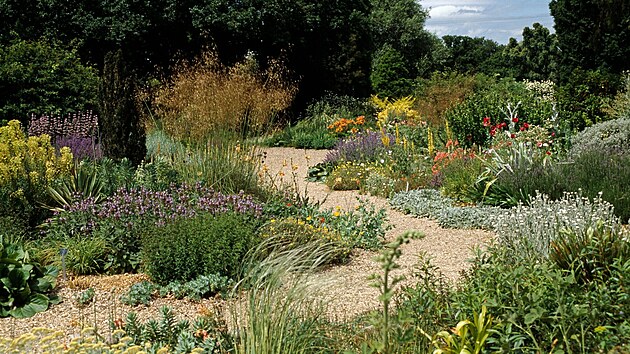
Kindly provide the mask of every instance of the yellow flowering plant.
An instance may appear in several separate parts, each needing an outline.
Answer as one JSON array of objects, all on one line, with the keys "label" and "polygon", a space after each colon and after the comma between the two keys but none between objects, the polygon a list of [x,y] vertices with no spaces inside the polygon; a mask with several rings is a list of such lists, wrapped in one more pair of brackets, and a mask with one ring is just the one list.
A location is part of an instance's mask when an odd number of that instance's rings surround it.
[{"label": "yellow flowering plant", "polygon": [[47,188],[58,178],[69,174],[73,165],[73,156],[69,148],[65,147],[58,151],[52,146],[49,135],[27,137],[23,130],[19,121],[11,120],[6,126],[0,127],[0,216],[15,215],[21,215],[29,219],[33,217],[36,206],[47,201]]}]

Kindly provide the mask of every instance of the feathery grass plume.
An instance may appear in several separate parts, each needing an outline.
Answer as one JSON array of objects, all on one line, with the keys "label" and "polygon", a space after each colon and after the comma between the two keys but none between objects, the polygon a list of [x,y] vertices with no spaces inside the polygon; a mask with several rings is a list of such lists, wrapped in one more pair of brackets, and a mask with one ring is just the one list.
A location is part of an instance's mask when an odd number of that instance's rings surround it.
[{"label": "feathery grass plume", "polygon": [[249,254],[248,260],[244,263],[245,275],[235,288],[235,292],[244,292],[244,298],[230,310],[237,334],[235,338],[235,352],[239,354],[296,353],[316,352],[326,348],[326,333],[330,330],[320,325],[325,319],[326,310],[323,292],[331,283],[329,276],[326,280],[312,276],[322,265],[326,264],[335,253],[335,247],[321,242],[311,243],[295,246],[286,243],[279,237],[273,237],[266,240]]},{"label": "feathery grass plume", "polygon": [[171,136],[188,141],[199,141],[216,132],[230,132],[245,137],[258,134],[269,128],[276,115],[289,107],[296,93],[296,86],[286,80],[286,69],[277,61],[273,61],[266,70],[260,69],[253,54],[248,54],[242,61],[230,67],[226,67],[220,62],[216,53],[206,52],[197,60],[191,63],[180,63],[174,70],[174,74],[169,83],[160,89],[154,96],[153,105],[166,132]]}]

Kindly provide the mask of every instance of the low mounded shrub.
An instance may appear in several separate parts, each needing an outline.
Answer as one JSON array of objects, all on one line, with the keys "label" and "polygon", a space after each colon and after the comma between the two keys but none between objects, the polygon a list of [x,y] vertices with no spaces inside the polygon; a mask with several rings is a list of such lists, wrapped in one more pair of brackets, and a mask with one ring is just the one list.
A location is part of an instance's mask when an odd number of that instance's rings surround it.
[{"label": "low mounded shrub", "polygon": [[504,210],[494,207],[470,206],[460,207],[455,205],[455,200],[441,195],[439,191],[431,189],[423,189],[397,193],[389,200],[392,207],[405,213],[411,214],[420,217],[427,217],[436,220],[440,226],[447,228],[480,229],[493,230],[496,221],[502,217]]},{"label": "low mounded shrub", "polygon": [[577,193],[566,193],[560,200],[551,200],[548,196],[539,194],[530,200],[528,205],[521,204],[507,211],[505,215],[496,224],[496,232],[500,243],[510,250],[513,257],[517,259],[534,260],[548,259],[551,243],[555,241],[560,234],[562,230],[579,234],[586,232],[590,227],[594,227],[598,222],[603,221],[606,227],[614,227],[618,221],[613,212],[613,206],[599,197],[592,200]]},{"label": "low mounded shrub", "polygon": [[618,119],[602,122],[586,128],[571,138],[571,144],[570,155],[574,157],[578,156],[583,153],[590,151],[598,151],[602,153],[630,153],[630,117],[626,118]]},{"label": "low mounded shrub", "polygon": [[256,234],[256,223],[248,216],[228,212],[214,215],[207,213],[203,213],[191,218],[179,218],[169,224],[162,226],[153,225],[146,228],[142,233],[142,258],[144,269],[157,284],[166,284],[174,280],[187,281],[192,280],[201,275],[218,274],[234,278],[238,277],[239,268],[244,256],[258,241]]}]

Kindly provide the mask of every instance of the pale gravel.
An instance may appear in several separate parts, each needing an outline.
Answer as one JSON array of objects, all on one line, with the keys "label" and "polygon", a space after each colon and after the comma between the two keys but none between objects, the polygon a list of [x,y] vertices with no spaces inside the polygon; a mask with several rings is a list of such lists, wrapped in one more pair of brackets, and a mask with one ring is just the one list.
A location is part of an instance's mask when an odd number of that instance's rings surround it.
[{"label": "pale gravel", "polygon": [[[413,273],[421,255],[428,256],[450,282],[456,281],[461,272],[467,268],[472,249],[483,245],[494,237],[493,233],[480,230],[443,229],[433,221],[425,218],[418,218],[392,210],[385,199],[360,194],[356,191],[330,191],[323,183],[308,183],[305,178],[308,167],[323,160],[328,151],[320,150],[304,150],[289,148],[263,148],[261,152],[267,176],[277,185],[285,184],[296,188],[302,195],[306,193],[311,201],[321,201],[323,209],[340,207],[349,211],[358,205],[357,198],[367,200],[378,208],[385,208],[392,229],[385,234],[386,241],[391,241],[404,231],[413,230],[423,232],[426,236],[419,240],[413,240],[401,247],[402,255],[397,262],[401,267],[394,274],[407,276],[407,280],[401,284],[413,284]],[[119,300],[119,295],[135,282],[145,278],[141,275],[81,277],[67,282],[60,281],[58,291],[63,301],[44,312],[27,319],[0,318],[0,337],[13,338],[38,327],[54,328],[64,332],[70,337],[79,335],[81,328],[97,326],[106,337],[110,320],[123,319],[129,311],[135,311],[142,320],[157,316],[160,307],[167,305],[171,307],[178,318],[192,320],[199,315],[220,311],[226,306],[223,299],[207,299],[197,302],[167,298],[153,300],[149,306],[126,307]],[[332,267],[315,276],[333,284],[326,287],[329,313],[332,319],[344,320],[378,308],[378,290],[370,286],[369,275],[381,273],[380,266],[374,259],[378,253],[359,250],[353,253],[350,263]],[[96,291],[96,303],[82,310],[74,299],[84,288],[93,287]]]}]

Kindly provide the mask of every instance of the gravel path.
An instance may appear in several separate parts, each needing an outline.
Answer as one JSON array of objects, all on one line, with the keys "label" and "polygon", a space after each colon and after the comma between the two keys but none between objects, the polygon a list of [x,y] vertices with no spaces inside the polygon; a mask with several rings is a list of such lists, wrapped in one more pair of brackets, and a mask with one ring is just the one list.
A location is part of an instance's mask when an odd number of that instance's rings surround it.
[{"label": "gravel path", "polygon": [[[358,204],[357,197],[368,200],[378,208],[386,208],[389,222],[394,227],[386,233],[386,239],[390,241],[403,232],[409,230],[422,231],[426,236],[422,240],[414,240],[402,247],[402,255],[398,262],[400,266],[397,274],[412,275],[420,255],[425,253],[449,280],[454,281],[467,266],[466,260],[470,257],[472,248],[482,245],[493,237],[492,233],[479,230],[466,230],[444,229],[431,220],[409,216],[391,209],[385,199],[362,195],[355,191],[340,191],[330,192],[326,186],[320,183],[309,183],[304,180],[308,167],[322,161],[327,152],[286,148],[262,148],[268,175],[273,177],[275,183],[295,185],[300,192],[306,192],[311,200],[323,201],[323,208],[340,207],[345,210],[350,210]],[[100,333],[109,333],[107,329],[110,320],[123,319],[128,311],[135,311],[141,320],[156,316],[160,307],[169,305],[179,318],[193,319],[197,316],[209,313],[225,306],[225,301],[218,299],[208,299],[198,302],[168,298],[153,300],[149,306],[130,307],[123,304],[117,299],[130,285],[143,279],[143,275],[120,275],[114,276],[80,277],[67,282],[60,281],[58,293],[64,301],[44,312],[27,319],[0,318],[0,337],[16,337],[36,327],[54,328],[63,331],[69,336],[78,335],[82,328],[96,326],[104,330]],[[348,264],[333,267],[317,275],[323,279],[333,280],[333,286],[329,287],[329,306],[331,318],[343,320],[378,307],[378,290],[369,286],[368,276],[380,272],[380,265],[373,260],[377,253],[358,250]],[[80,308],[74,299],[84,288],[93,287],[96,291],[96,303],[85,308]]]},{"label": "gravel path", "polygon": [[[288,148],[269,148],[263,150],[266,157],[264,161],[270,175],[275,179],[276,184],[283,183],[297,186],[298,191],[306,191],[311,200],[323,201],[322,208],[334,208],[338,206],[345,210],[351,210],[358,205],[357,198],[366,199],[378,208],[384,208],[387,212],[389,223],[394,227],[386,233],[386,240],[391,241],[405,231],[412,230],[424,232],[425,238],[413,241],[401,247],[402,255],[397,262],[400,266],[396,274],[405,275],[408,279],[408,284],[421,255],[426,254],[450,282],[457,279],[461,271],[467,268],[467,261],[472,255],[471,250],[493,239],[493,233],[481,230],[444,229],[435,222],[426,218],[417,218],[392,209],[386,199],[361,194],[357,191],[330,191],[327,186],[321,183],[309,183],[301,176],[306,176],[309,167],[323,160],[328,151],[303,150]],[[326,270],[321,276],[328,279],[333,278],[337,284],[331,287],[332,294],[329,298],[329,305],[333,317],[344,319],[378,307],[378,290],[369,286],[368,278],[371,274],[380,273],[380,266],[374,259],[376,252],[358,251],[348,264]]]}]

